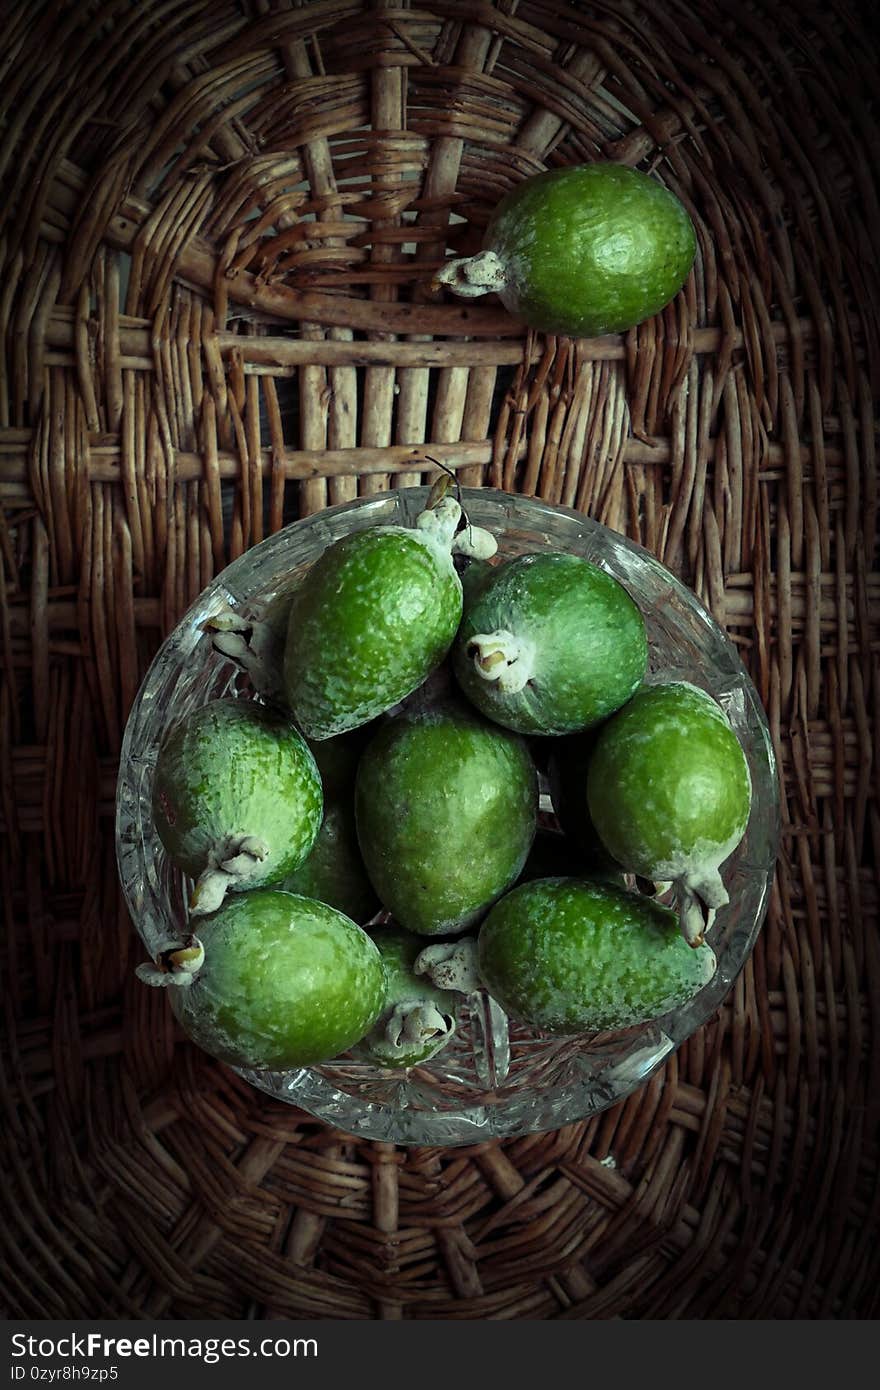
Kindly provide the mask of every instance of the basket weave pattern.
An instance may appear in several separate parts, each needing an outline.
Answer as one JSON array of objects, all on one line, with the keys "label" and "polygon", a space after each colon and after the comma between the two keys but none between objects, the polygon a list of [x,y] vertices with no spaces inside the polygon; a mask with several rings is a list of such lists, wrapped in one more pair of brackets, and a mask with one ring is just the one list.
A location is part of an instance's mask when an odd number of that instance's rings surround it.
[{"label": "basket weave pattern", "polygon": [[[773,4],[437,0],[420,6],[374,0],[11,1],[0,88],[0,803],[7,1034],[0,1077],[0,1142],[9,1179],[4,1221],[6,1313],[21,1317],[877,1317],[880,1022],[874,739],[877,721],[876,410],[878,364],[876,55],[859,12],[846,3]],[[133,979],[139,952],[117,887],[112,818],[117,759],[127,711],[154,650],[188,605],[223,565],[286,522],[356,496],[433,477],[429,454],[471,485],[490,484],[573,506],[640,541],[695,589],[738,645],[769,713],[783,784],[783,843],[769,919],[725,1008],[631,1099],[582,1125],[473,1149],[406,1150],[354,1140],[258,1093],[175,1037],[165,999]],[[612,158],[655,173],[683,200],[698,227],[698,261],[685,289],[661,315],[623,336],[578,341],[527,334],[498,305],[438,299],[429,280],[444,255],[474,252],[495,202],[516,181],[547,166]]]}]

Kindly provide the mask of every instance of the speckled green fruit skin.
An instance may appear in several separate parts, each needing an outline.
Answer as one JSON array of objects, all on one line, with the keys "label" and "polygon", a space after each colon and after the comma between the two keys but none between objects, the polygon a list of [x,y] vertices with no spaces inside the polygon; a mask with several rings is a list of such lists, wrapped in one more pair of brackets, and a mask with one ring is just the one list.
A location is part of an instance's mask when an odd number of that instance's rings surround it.
[{"label": "speckled green fruit skin", "polygon": [[681,681],[643,687],[600,731],[588,770],[587,803],[594,824],[609,853],[628,870],[659,881],[676,879],[687,873],[695,862],[722,862],[737,846],[745,830],[750,810],[751,782],[745,755],[721,708],[707,693]]},{"label": "speckled green fruit skin", "polygon": [[474,923],[518,877],[535,834],[538,800],[537,775],[524,741],[486,722],[467,708],[448,705],[398,716],[379,731],[363,755],[358,770],[355,804],[359,840],[368,873],[385,907],[406,930],[427,936],[459,933]]},{"label": "speckled green fruit skin", "polygon": [[[453,651],[453,668],[461,689],[476,708],[493,721],[521,733],[557,736],[591,728],[620,707],[635,692],[646,671],[648,652],[645,625],[640,610],[624,588],[611,575],[577,555],[543,551],[518,557],[500,566],[466,606]],[[533,675],[521,691],[506,693],[476,673],[469,647],[472,637],[504,630],[535,644]]]},{"label": "speckled green fruit skin", "polygon": [[361,726],[356,730],[344,735],[320,741],[307,739],[319,771],[324,791],[325,803],[345,798],[353,798],[357,768],[360,757],[371,737],[370,726]]},{"label": "speckled green fruit skin", "polygon": [[322,824],[312,850],[300,868],[283,879],[280,886],[286,890],[327,903],[362,925],[380,910],[381,905],[367,874],[358,842],[353,802],[335,801],[326,807]]},{"label": "speckled green fruit skin", "polygon": [[324,813],[321,827],[311,851],[303,863],[293,874],[286,876],[279,886],[286,890],[327,903],[359,923],[364,924],[379,911],[381,905],[367,874],[358,842],[354,808],[354,787],[359,758],[370,737],[370,727],[364,726],[348,734],[322,741],[308,741],[322,780],[324,795]]},{"label": "speckled green fruit skin", "polygon": [[428,675],[450,649],[462,612],[462,589],[450,557],[439,544],[415,529],[391,526],[373,528],[347,536],[327,549],[310,570],[292,601],[284,659],[284,682],[288,704],[301,730],[312,739],[322,740],[363,725],[408,696]]},{"label": "speckled green fruit skin", "polygon": [[405,1049],[391,1047],[384,1035],[388,1019],[396,1004],[414,1002],[430,1002],[442,1013],[455,1018],[459,997],[456,993],[432,986],[425,976],[414,974],[413,967],[416,957],[424,948],[424,943],[411,933],[392,925],[370,929],[370,933],[381,954],[386,973],[385,1005],[378,1021],[370,1031],[352,1050],[352,1055],[379,1066],[404,1070],[427,1061],[446,1045],[448,1037]]},{"label": "speckled green fruit skin", "polygon": [[480,929],[478,941],[479,968],[487,990],[512,1017],[555,1036],[629,1027],[667,1013],[693,997],[714,971],[714,955],[707,945],[693,949],[683,941],[676,914],[647,899],[608,884],[558,876],[519,885],[494,906]]},{"label": "speckled green fruit skin", "polygon": [[153,788],[153,812],[157,832],[173,863],[195,878],[207,867],[210,850],[227,837],[253,835],[269,845],[269,854],[247,884],[248,888],[275,884],[298,867],[311,850],[321,824],[323,797],[320,775],[308,745],[291,723],[253,701],[223,697],[192,711],[170,729],[159,750]]},{"label": "speckled green fruit skin", "polygon": [[695,258],[696,238],[692,221],[680,201],[660,183],[642,173],[619,164],[598,163],[548,171],[519,183],[499,204],[489,224],[483,245],[501,258],[509,280],[500,297],[507,308],[533,328],[550,333],[589,337],[626,330],[659,312],[682,288]]},{"label": "speckled green fruit skin", "polygon": [[192,986],[168,990],[174,1012],[188,1035],[207,1052],[230,1065],[259,1069],[282,1069],[310,1065],[331,1059],[352,1046],[373,1026],[385,1002],[385,971],[379,951],[363,929],[328,905],[278,890],[258,890],[229,899],[216,913],[199,921],[198,934],[205,950],[205,961]]}]

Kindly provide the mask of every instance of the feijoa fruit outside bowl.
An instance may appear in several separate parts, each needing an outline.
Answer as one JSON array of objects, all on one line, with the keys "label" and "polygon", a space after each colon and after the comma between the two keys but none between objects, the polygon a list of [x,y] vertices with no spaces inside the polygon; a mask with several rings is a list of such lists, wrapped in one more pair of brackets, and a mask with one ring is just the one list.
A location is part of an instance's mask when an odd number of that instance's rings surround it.
[{"label": "feijoa fruit outside bowl", "polygon": [[[615,578],[635,600],[645,620],[649,650],[646,682],[685,681],[705,691],[719,703],[745,754],[753,792],[746,834],[721,869],[729,901],[717,910],[706,937],[718,960],[714,975],[685,1005],[652,1021],[612,1033],[553,1036],[512,1021],[485,992],[462,995],[451,1040],[439,1053],[404,1071],[366,1061],[357,1048],[331,1061],[284,1071],[235,1069],[251,1084],[352,1134],[375,1140],[422,1145],[454,1145],[547,1130],[586,1118],[616,1103],[641,1086],[672,1052],[708,1021],[721,1005],[750,955],[767,910],[779,835],[778,778],[766,716],[734,646],[691,591],[644,549],[575,511],[488,488],[462,490],[461,501],[470,522],[495,534],[500,561],[527,554],[565,552],[583,557]],[[151,958],[186,931],[191,882],[168,858],[153,823],[153,785],[160,742],[172,723],[211,700],[230,695],[254,699],[252,683],[239,664],[218,650],[212,629],[233,611],[246,622],[258,619],[275,598],[294,587],[331,544],[355,532],[378,526],[412,526],[428,502],[428,488],[401,489],[339,505],[286,527],[233,562],[202,593],[156,654],[129,715],[123,744],[116,805],[117,858],[123,888],[134,926]],[[548,783],[541,773],[541,820],[553,823]]]}]

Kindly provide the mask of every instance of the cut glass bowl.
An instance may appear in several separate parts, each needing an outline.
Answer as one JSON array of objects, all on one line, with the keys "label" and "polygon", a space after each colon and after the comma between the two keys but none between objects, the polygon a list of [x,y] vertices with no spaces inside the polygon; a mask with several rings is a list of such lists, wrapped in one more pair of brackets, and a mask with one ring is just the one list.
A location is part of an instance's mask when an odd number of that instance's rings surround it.
[{"label": "cut glass bowl", "polygon": [[[461,498],[470,521],[495,533],[502,559],[546,549],[576,553],[608,571],[624,585],[642,609],[649,637],[649,680],[685,679],[709,691],[722,705],[746,753],[754,790],[746,837],[721,870],[731,902],[719,911],[707,937],[719,961],[714,978],[685,1006],[652,1022],[620,1032],[559,1039],[510,1021],[493,1001],[477,994],[465,1000],[451,1044],[429,1062],[408,1072],[394,1072],[345,1058],[285,1072],[240,1071],[251,1084],[350,1133],[373,1140],[422,1145],[453,1145],[552,1129],[585,1118],[616,1103],[643,1084],[667,1056],[715,1014],[749,957],[766,912],[780,832],[777,771],[764,710],[735,648],[692,593],[645,550],[579,513],[523,496],[487,489],[462,489]],[[327,546],[352,532],[376,525],[411,525],[428,500],[427,487],[396,490],[333,507],[285,528],[240,557],[206,588],[159,650],[130,712],[123,743],[117,794],[117,858],[131,917],[149,955],[185,929],[189,883],[168,860],[151,820],[151,795],[156,756],[165,730],[178,717],[213,698],[251,689],[239,669],[215,650],[207,623],[231,606],[247,619],[258,617],[277,593],[301,577]]]}]

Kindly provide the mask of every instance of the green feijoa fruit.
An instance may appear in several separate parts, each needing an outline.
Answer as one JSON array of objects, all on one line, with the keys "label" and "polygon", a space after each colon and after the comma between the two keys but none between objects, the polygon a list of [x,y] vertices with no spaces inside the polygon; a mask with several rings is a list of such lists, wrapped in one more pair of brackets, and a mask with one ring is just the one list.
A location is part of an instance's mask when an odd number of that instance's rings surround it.
[{"label": "green feijoa fruit", "polygon": [[487,992],[514,1018],[555,1036],[627,1028],[665,1014],[689,1001],[714,974],[715,958],[709,945],[692,948],[682,939],[675,914],[651,900],[606,883],[552,876],[516,887],[494,906],[480,928],[478,943],[479,971]]},{"label": "green feijoa fruit", "polygon": [[640,610],[617,580],[578,555],[551,552],[522,555],[498,567],[466,607],[452,653],[456,679],[469,700],[487,717],[520,733],[557,736],[587,729],[604,720],[634,694],[646,671],[648,652],[645,625]]},{"label": "green feijoa fruit", "polygon": [[347,734],[324,740],[307,740],[320,774],[324,791],[325,803],[353,798],[358,762],[372,735],[372,727],[365,725]]},{"label": "green feijoa fruit", "polygon": [[[284,679],[287,702],[299,725],[310,738],[322,740],[366,724],[410,695],[442,661],[452,643],[462,613],[462,587],[452,559],[462,509],[454,499],[440,496],[417,518],[415,528],[396,526],[373,527],[347,536],[330,546],[310,569],[292,600],[284,659]],[[495,540],[480,532],[493,547]]]},{"label": "green feijoa fruit", "polygon": [[653,178],[622,164],[600,162],[550,170],[523,180],[500,202],[489,222],[480,254],[447,262],[434,280],[468,298],[495,291],[507,309],[531,327],[549,333],[584,337],[624,331],[659,312],[682,288],[696,256],[696,234],[691,218],[677,196]]},{"label": "green feijoa fruit", "polygon": [[199,922],[199,940],[204,950],[204,961],[188,985],[168,989],[173,1010],[190,1038],[210,1054],[231,1065],[259,1069],[283,1069],[325,1062],[350,1048],[374,1025],[385,1001],[385,972],[380,952],[363,929],[329,905],[279,890],[263,889],[232,897],[215,913]]},{"label": "green feijoa fruit", "polygon": [[414,974],[413,965],[424,944],[411,933],[391,925],[371,929],[371,935],[382,956],[387,980],[385,1003],[379,1019],[370,1031],[352,1050],[352,1055],[385,1068],[408,1068],[426,1062],[446,1046],[454,1032],[458,997],[455,993],[434,987],[425,976]]},{"label": "green feijoa fruit", "polygon": [[465,706],[447,705],[402,714],[382,726],[362,756],[358,771],[355,801],[359,841],[369,876],[384,905],[403,928],[423,935],[456,934],[475,922],[517,878],[535,835],[538,800],[537,774],[523,740],[485,721]]},{"label": "green feijoa fruit", "polygon": [[684,681],[646,686],[600,730],[590,762],[587,783],[588,810],[607,851],[627,869],[655,882],[675,881],[680,891],[683,927],[688,938],[699,939],[702,932],[701,915],[693,911],[693,897],[712,910],[729,901],[719,870],[743,838],[750,813],[751,781],[745,754],[721,707],[704,691]]},{"label": "green feijoa fruit", "polygon": [[330,802],[325,809],[323,820],[312,850],[300,868],[283,879],[280,885],[285,890],[322,901],[337,909],[358,923],[368,922],[380,909],[381,905],[366,872],[358,841],[352,795],[352,800]]},{"label": "green feijoa fruit", "polygon": [[218,907],[226,891],[256,888],[277,883],[301,864],[314,844],[321,822],[323,803],[321,779],[309,746],[291,723],[265,707],[246,699],[222,698],[210,702],[181,718],[165,735],[158,754],[153,787],[152,806],[157,833],[173,862],[198,882],[191,906],[193,912],[208,913]]},{"label": "green feijoa fruit", "polygon": [[366,872],[357,837],[354,807],[354,785],[359,758],[370,737],[370,726],[364,726],[348,734],[322,741],[309,741],[321,777],[324,791],[324,812],[321,827],[309,855],[294,873],[285,877],[279,887],[327,903],[359,923],[365,923],[379,911],[381,905]]},{"label": "green feijoa fruit", "polygon": [[400,714],[421,711],[449,701],[457,696],[457,685],[448,655],[411,694],[380,716],[380,723],[395,718]]}]

